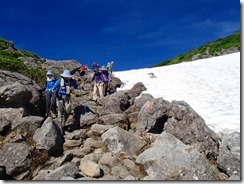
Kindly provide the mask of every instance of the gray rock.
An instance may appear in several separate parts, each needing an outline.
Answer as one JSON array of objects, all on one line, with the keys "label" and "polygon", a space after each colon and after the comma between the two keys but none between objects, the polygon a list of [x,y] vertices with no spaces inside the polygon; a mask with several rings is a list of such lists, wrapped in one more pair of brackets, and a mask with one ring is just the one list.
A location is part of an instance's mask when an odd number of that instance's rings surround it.
[{"label": "gray rock", "polygon": [[53,123],[51,118],[47,118],[41,127],[37,129],[33,137],[33,139],[36,143],[36,148],[38,149],[42,149],[47,150],[49,155],[58,155],[62,154],[63,148],[62,149],[63,143],[63,137],[59,130],[57,126]]},{"label": "gray rock", "polygon": [[159,99],[153,99],[149,101],[146,102],[141,109],[139,114],[138,117],[137,127],[136,130],[140,132],[145,132],[156,133],[160,134],[163,130],[164,126],[164,124],[167,120],[167,110],[170,103],[162,98],[157,98]]},{"label": "gray rock", "polygon": [[96,115],[90,112],[85,114],[81,116],[80,117],[80,126],[81,128],[85,126],[91,126],[91,125],[96,123]]},{"label": "gray rock", "polygon": [[11,128],[12,122],[18,121],[17,119],[21,118],[24,114],[25,112],[23,108],[0,108],[0,115],[1,113],[0,120],[0,134],[4,134]]},{"label": "gray rock", "polygon": [[41,61],[39,59],[31,57],[18,57],[20,58],[17,58],[21,60],[25,62],[23,63],[29,68],[34,68],[34,69],[41,65]]},{"label": "gray rock", "polygon": [[5,86],[11,85],[17,82],[21,84],[29,87],[30,86],[39,87],[33,80],[21,74],[17,73],[4,70],[0,70],[0,87]]},{"label": "gray rock", "polygon": [[123,151],[127,153],[128,154],[135,154],[141,150],[147,143],[147,142],[143,140],[143,138],[128,132],[118,127],[113,127],[115,128],[111,128],[107,131],[101,136],[104,144],[111,152],[117,153]]},{"label": "gray rock", "polygon": [[241,178],[241,177],[237,175],[233,175],[229,178],[227,179],[230,180],[235,181],[239,180],[240,182]]},{"label": "gray rock", "polygon": [[131,89],[130,91],[129,89],[129,96],[133,99],[139,96],[140,96],[141,93],[146,90],[146,89],[145,85],[141,82],[139,82],[135,84]]},{"label": "gray rock", "polygon": [[121,165],[119,166],[114,166],[111,170],[111,174],[115,176],[118,180],[125,179],[130,176],[131,176],[129,172],[128,171],[125,166],[121,166]]},{"label": "gray rock", "polygon": [[16,121],[13,121],[12,126],[13,127],[11,127],[13,131],[17,130],[21,132],[28,132],[32,134],[34,134],[35,131],[40,127],[41,127],[42,123],[44,122],[44,118],[43,117],[35,116],[27,116],[25,117],[20,118]]},{"label": "gray rock", "polygon": [[109,95],[103,98],[100,98],[99,101],[101,105],[101,108],[98,109],[97,112],[100,116],[111,114],[120,114],[124,111],[129,108],[130,104],[130,98],[128,95],[128,93],[118,93],[110,95]]},{"label": "gray rock", "polygon": [[228,134],[224,134],[223,138],[222,136],[222,141],[220,145],[219,155],[217,159],[217,163],[219,167],[223,170],[230,176],[234,175],[238,175],[240,176],[241,163],[241,159],[240,152],[241,154],[240,143],[241,139],[240,134],[239,132],[235,132]]},{"label": "gray rock", "polygon": [[31,166],[31,147],[25,144],[21,143],[6,143],[0,151],[0,166],[4,166],[6,169],[6,173],[11,176],[16,177],[21,174],[29,170]]},{"label": "gray rock", "polygon": [[72,60],[51,60],[47,59],[42,65],[42,68],[45,68],[47,70],[52,70],[58,78],[60,74],[66,69],[70,71],[71,71],[76,68],[81,66],[81,65],[78,61]]},{"label": "gray rock", "polygon": [[210,159],[216,160],[218,155],[219,149],[219,142],[220,140],[217,134],[207,126],[203,118],[192,109],[186,102],[182,101],[172,101],[168,109],[168,119],[164,126],[164,130],[169,133],[173,134],[177,139],[181,140],[184,144],[191,145],[198,149],[199,152],[204,154]]},{"label": "gray rock", "polygon": [[[19,83],[27,87],[30,92],[31,90],[32,95],[32,99],[30,101],[31,103],[36,104],[40,99],[36,89],[39,89],[40,87],[36,82],[29,78],[21,74],[13,72],[2,70],[0,70],[0,87],[5,86],[12,85],[16,83]],[[26,100],[25,100],[23,101],[28,101]]]},{"label": "gray rock", "polygon": [[1,87],[0,90],[0,103],[3,104],[11,104],[9,103],[18,104],[27,103],[31,100],[32,96],[31,90],[30,92],[27,87],[19,83],[14,83],[14,84],[6,86]]},{"label": "gray rock", "polygon": [[116,125],[105,125],[95,124],[91,126],[91,130],[93,135],[96,136],[100,136],[109,129],[115,126]]},{"label": "gray rock", "polygon": [[40,173],[32,179],[35,180],[60,180],[62,178],[66,177],[70,177],[74,178],[78,175],[79,169],[75,166],[71,164],[68,164],[64,165],[53,170],[47,173]]},{"label": "gray rock", "polygon": [[79,167],[84,174],[89,177],[96,178],[100,176],[101,174],[101,170],[98,164],[94,162],[87,160],[88,161],[81,162],[80,166]]},{"label": "gray rock", "polygon": [[194,148],[186,145],[169,133],[163,132],[156,140],[153,144],[152,147],[146,150],[137,157],[136,162],[143,165],[146,169],[147,175],[148,173],[149,178],[156,180],[215,180],[215,171],[211,166],[206,158],[202,155]]},{"label": "gray rock", "polygon": [[192,61],[197,60],[201,58],[201,54],[196,54],[192,57]]},{"label": "gray rock", "polygon": [[128,130],[129,127],[129,123],[127,118],[125,114],[111,114],[107,115],[101,116],[98,118],[98,124],[109,125],[114,125],[126,130]]}]

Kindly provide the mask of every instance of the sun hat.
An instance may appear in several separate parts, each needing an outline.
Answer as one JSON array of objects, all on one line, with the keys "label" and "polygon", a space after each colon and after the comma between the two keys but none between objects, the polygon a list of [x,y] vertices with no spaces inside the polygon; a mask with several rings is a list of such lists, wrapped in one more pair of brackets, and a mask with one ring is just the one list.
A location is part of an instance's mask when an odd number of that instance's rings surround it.
[{"label": "sun hat", "polygon": [[48,77],[48,75],[52,75],[53,76],[54,75],[52,71],[53,70],[48,70],[46,74]]},{"label": "sun hat", "polygon": [[69,70],[64,70],[62,74],[61,75],[62,77],[67,78],[71,78],[72,76]]}]

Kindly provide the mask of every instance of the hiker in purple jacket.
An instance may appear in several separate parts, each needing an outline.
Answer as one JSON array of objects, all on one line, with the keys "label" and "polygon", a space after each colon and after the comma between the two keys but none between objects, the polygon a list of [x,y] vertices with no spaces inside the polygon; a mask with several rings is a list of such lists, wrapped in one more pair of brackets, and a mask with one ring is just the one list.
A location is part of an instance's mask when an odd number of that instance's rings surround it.
[{"label": "hiker in purple jacket", "polygon": [[93,96],[93,100],[96,101],[97,101],[98,96],[98,92],[99,94],[100,99],[102,97],[104,97],[103,91],[104,89],[103,90],[104,86],[104,82],[105,80],[103,75],[98,69],[94,69],[94,73],[92,79],[93,82],[94,80]]},{"label": "hiker in purple jacket", "polygon": [[109,95],[109,83],[111,79],[111,77],[109,73],[107,68],[104,66],[103,65],[100,69],[100,70],[103,75],[104,79],[104,82],[103,93],[105,97],[108,93]]}]

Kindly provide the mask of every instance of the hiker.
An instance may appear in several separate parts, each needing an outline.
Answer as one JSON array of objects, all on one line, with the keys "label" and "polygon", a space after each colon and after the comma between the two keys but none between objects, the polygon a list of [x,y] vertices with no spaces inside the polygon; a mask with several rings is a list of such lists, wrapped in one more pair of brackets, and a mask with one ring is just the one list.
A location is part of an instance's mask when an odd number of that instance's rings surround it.
[{"label": "hiker", "polygon": [[92,65],[93,72],[94,70],[98,70],[100,66],[97,62],[93,62]]},{"label": "hiker", "polygon": [[73,88],[77,89],[78,87],[78,86],[74,80],[73,81],[72,76],[69,70],[64,70],[62,74],[61,75],[60,74],[61,78],[57,80],[53,88],[53,90],[57,89],[59,86],[58,95],[58,104],[57,102],[58,110],[58,121],[64,124],[66,118],[64,117],[71,113],[71,105],[70,98],[71,92]]},{"label": "hiker", "polygon": [[115,62],[112,61],[110,62],[108,62],[107,65],[108,70],[111,75],[112,73],[113,67],[113,63]]},{"label": "hiker", "polygon": [[54,85],[57,80],[54,76],[52,70],[48,70],[46,74],[46,80],[45,85],[38,91],[42,93],[45,89],[46,106],[46,112],[45,116],[55,118],[56,116],[56,102],[57,90],[52,90],[52,89]]},{"label": "hiker", "polygon": [[99,97],[102,98],[100,97],[104,97],[103,91],[105,90],[103,90],[104,86],[104,78],[103,74],[99,71],[100,70],[96,68],[93,70],[94,72],[93,76],[91,80],[93,82],[94,80],[93,96],[93,100],[97,102],[98,97],[97,93],[99,93]]},{"label": "hiker", "polygon": [[105,95],[110,94],[109,89],[109,83],[111,79],[111,77],[109,73],[107,68],[104,66],[103,65],[100,69],[100,70],[103,75],[104,81],[103,80],[104,84],[103,91],[104,96],[107,96]]}]

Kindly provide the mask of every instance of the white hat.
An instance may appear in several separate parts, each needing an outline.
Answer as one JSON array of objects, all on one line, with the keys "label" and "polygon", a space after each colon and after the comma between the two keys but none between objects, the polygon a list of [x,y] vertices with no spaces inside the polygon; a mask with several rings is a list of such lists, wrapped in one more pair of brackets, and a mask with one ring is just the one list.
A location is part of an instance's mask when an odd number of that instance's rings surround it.
[{"label": "white hat", "polygon": [[62,74],[60,75],[63,77],[67,78],[71,78],[72,76],[69,70],[64,70]]},{"label": "white hat", "polygon": [[54,75],[52,71],[53,70],[48,70],[46,74],[48,77],[48,75],[52,75],[53,76]]}]

